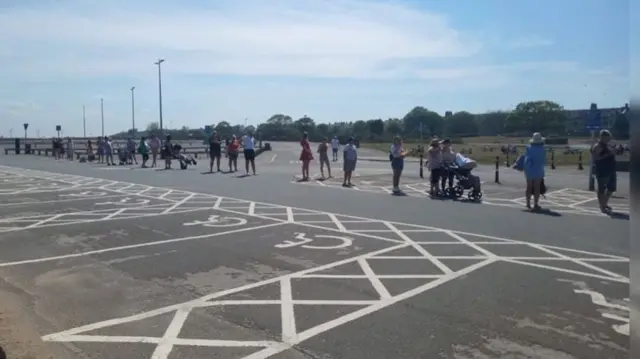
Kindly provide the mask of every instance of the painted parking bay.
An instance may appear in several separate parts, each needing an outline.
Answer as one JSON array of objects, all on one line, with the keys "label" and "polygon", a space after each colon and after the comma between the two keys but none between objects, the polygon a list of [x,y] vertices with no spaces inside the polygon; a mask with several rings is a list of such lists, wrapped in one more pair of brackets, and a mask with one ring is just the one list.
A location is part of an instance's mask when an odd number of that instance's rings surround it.
[{"label": "painted parking bay", "polygon": [[[195,228],[214,231],[210,238],[163,239],[162,235],[144,229],[131,237],[150,235],[160,242],[135,243],[132,247],[91,254],[74,248],[73,256],[0,267],[0,275],[27,293],[38,294],[23,300],[35,303],[53,327],[42,327],[43,340],[59,348],[74,347],[89,356],[140,358],[301,358],[302,353],[350,358],[389,357],[391,351],[398,357],[429,356],[435,350],[457,350],[461,355],[493,349],[491,356],[499,358],[506,355],[536,357],[525,350],[533,346],[541,358],[553,357],[558,352],[553,341],[539,339],[550,333],[568,341],[571,355],[578,358],[590,354],[616,358],[625,353],[625,290],[628,286],[628,258],[411,224],[397,223],[255,202],[120,183],[109,183],[104,187],[116,192],[171,199],[170,211],[145,218],[107,217],[96,224],[106,229],[154,219],[154,227],[189,234]],[[219,232],[214,226],[241,223],[232,217],[251,219],[264,224],[232,233]],[[52,231],[78,225],[40,227]],[[566,328],[563,316],[579,329]],[[583,349],[575,345],[576,340],[583,340]],[[571,317],[563,312],[568,308],[573,310]],[[541,323],[543,317],[558,317]],[[168,224],[171,217],[182,219]]]}]

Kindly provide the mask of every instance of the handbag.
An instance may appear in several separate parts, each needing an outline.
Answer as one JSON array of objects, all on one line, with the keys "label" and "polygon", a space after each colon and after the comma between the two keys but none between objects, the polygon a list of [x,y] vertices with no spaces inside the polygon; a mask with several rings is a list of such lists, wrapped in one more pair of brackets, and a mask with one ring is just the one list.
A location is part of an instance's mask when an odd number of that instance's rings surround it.
[{"label": "handbag", "polygon": [[524,169],[524,165],[525,159],[524,155],[520,155],[516,160],[513,165],[512,168],[515,170],[522,172]]}]

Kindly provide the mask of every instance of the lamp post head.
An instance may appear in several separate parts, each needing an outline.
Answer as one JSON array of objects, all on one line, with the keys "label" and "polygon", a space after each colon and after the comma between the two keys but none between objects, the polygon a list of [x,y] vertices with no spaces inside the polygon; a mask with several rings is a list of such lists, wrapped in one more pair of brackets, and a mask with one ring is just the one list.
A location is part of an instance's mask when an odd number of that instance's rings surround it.
[{"label": "lamp post head", "polygon": [[135,90],[135,86],[132,86],[130,90],[133,91]]},{"label": "lamp post head", "polygon": [[164,59],[158,59],[157,62],[153,63],[156,65],[159,65],[165,61]]}]

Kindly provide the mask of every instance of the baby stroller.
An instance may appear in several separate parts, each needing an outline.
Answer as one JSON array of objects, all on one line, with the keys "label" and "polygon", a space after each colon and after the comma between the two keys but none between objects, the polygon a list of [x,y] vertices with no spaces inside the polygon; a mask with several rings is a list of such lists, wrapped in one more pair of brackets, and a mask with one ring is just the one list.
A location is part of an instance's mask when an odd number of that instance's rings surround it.
[{"label": "baby stroller", "polygon": [[178,144],[173,145],[173,159],[175,159],[179,161],[180,167],[183,171],[187,169],[189,165],[196,165],[197,163],[195,159],[190,155],[189,155],[182,153],[181,154],[182,146]]},{"label": "baby stroller", "polygon": [[479,177],[471,174],[471,169],[458,166],[459,165],[448,165],[443,168],[447,173],[453,176],[456,184],[447,190],[447,194],[451,197],[456,199],[462,197],[465,191],[467,191],[467,196],[470,201],[481,201],[483,194],[481,190],[481,185]]}]

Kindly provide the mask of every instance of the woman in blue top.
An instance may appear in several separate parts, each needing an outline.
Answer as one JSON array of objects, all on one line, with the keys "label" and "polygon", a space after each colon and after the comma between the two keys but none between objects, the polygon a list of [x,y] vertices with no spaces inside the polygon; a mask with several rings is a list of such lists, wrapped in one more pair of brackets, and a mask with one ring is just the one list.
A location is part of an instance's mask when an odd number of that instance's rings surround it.
[{"label": "woman in blue top", "polygon": [[536,132],[533,135],[530,141],[530,145],[526,147],[524,158],[523,169],[527,183],[526,194],[526,204],[527,208],[531,209],[531,197],[533,194],[534,200],[534,210],[540,210],[539,201],[542,181],[545,175],[546,155],[544,144],[544,139],[541,134]]},{"label": "woman in blue top", "polygon": [[395,136],[393,143],[390,148],[390,157],[391,165],[393,172],[393,193],[398,195],[401,191],[399,185],[400,178],[403,170],[404,164],[404,158],[407,154],[407,152],[403,146],[402,140],[399,136]]}]

